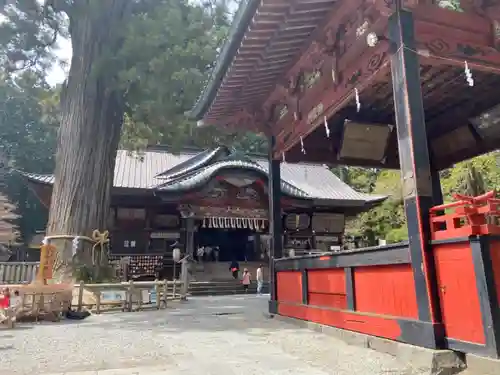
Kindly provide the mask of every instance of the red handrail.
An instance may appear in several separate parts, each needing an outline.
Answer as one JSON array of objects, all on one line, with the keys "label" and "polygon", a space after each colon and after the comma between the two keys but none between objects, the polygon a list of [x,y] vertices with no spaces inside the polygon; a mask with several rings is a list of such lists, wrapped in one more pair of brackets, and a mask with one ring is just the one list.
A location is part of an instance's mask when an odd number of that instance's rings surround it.
[{"label": "red handrail", "polygon": [[440,205],[432,207],[430,210],[431,213],[433,213],[437,211],[441,211],[447,209],[465,205],[470,204],[470,202],[461,200],[462,201],[457,201]]},{"label": "red handrail", "polygon": [[483,203],[491,199],[495,198],[496,194],[496,193],[495,189],[491,191],[486,193],[478,196],[473,197],[460,194],[455,194],[453,195],[454,199],[464,201],[475,204],[479,203]]}]

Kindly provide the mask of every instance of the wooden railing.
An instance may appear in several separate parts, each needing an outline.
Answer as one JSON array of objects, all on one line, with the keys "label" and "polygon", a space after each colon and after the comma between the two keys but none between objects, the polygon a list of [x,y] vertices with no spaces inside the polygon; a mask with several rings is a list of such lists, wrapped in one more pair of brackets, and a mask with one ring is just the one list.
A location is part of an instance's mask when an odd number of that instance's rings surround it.
[{"label": "wooden railing", "polygon": [[0,262],[0,284],[23,284],[32,282],[34,280],[39,267],[39,262]]},{"label": "wooden railing", "polygon": [[[161,280],[149,281],[112,283],[86,284],[82,282],[74,285],[74,296],[78,300],[73,302],[73,306],[80,310],[84,307],[93,309],[98,315],[105,308],[120,308],[124,311],[134,311],[143,309],[145,307],[153,307],[158,309],[165,308],[168,300],[175,300],[184,298],[181,294],[181,282],[177,280],[171,281]],[[91,292],[95,300],[90,302],[85,300],[85,291]]]}]

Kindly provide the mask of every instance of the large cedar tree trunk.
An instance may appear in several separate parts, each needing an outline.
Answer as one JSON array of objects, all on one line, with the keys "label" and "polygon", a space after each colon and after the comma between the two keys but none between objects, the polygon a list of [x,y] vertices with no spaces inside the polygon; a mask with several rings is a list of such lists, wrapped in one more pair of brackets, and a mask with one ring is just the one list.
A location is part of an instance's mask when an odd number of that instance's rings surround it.
[{"label": "large cedar tree trunk", "polygon": [[[52,194],[47,231],[48,235],[83,235],[90,236],[94,229],[105,230],[108,216],[116,155],[123,118],[123,95],[116,85],[116,68],[105,63],[120,46],[118,31],[123,29],[123,21],[127,14],[127,8],[131,1],[117,0],[86,0],[73,3],[73,15],[70,15],[70,30],[73,48],[73,54],[67,83],[61,98],[62,114],[56,158],[55,180]],[[54,267],[54,279],[59,282],[72,282],[73,278],[71,240],[63,242],[55,241],[58,253]]]}]

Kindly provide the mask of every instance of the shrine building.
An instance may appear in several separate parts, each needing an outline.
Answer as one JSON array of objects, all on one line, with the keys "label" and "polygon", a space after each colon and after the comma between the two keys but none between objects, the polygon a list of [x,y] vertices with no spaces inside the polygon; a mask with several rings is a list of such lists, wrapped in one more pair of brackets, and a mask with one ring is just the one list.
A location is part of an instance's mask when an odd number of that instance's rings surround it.
[{"label": "shrine building", "polygon": [[[500,201],[494,192],[478,197],[444,197],[453,204],[444,205],[439,172],[459,162],[500,148],[500,1],[380,0],[248,0],[242,2],[233,22],[228,39],[220,54],[206,86],[189,114],[201,126],[220,126],[232,131],[251,131],[266,134],[272,147],[268,159],[271,241],[271,284],[270,313],[421,346],[499,358],[500,351]],[[400,170],[409,242],[323,255],[287,255],[283,241],[282,198],[281,180],[283,160],[333,165],[340,164]]]},{"label": "shrine building", "polygon": [[[162,276],[170,279],[173,275],[172,245],[179,241],[180,247],[198,259],[197,248],[213,249],[212,253],[203,255],[203,266],[196,278],[200,280],[229,277],[228,262],[235,260],[254,268],[261,262],[268,264],[269,247],[268,192],[268,168],[265,156],[242,154],[223,147],[207,150],[185,150],[178,153],[169,152],[166,147],[149,147],[140,157],[121,150],[117,154],[110,216],[107,228],[110,232],[112,258],[130,257],[132,276],[155,277],[155,269],[162,268]],[[324,165],[307,163],[283,163],[281,181],[283,218],[286,231],[284,235],[286,247],[297,254],[314,251],[324,252],[341,249],[346,217],[368,210],[386,198],[356,192],[337,177]],[[53,175],[24,174],[32,190],[47,207],[50,203]]]}]

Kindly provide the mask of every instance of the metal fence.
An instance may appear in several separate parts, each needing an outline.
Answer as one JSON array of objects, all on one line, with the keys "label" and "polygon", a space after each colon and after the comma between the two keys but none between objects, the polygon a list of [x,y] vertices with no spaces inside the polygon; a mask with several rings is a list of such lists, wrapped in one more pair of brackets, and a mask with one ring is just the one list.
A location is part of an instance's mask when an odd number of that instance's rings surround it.
[{"label": "metal fence", "polygon": [[0,262],[0,284],[19,284],[28,283],[32,282],[35,278],[39,267],[39,262]]}]

